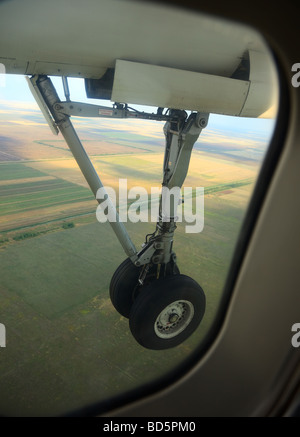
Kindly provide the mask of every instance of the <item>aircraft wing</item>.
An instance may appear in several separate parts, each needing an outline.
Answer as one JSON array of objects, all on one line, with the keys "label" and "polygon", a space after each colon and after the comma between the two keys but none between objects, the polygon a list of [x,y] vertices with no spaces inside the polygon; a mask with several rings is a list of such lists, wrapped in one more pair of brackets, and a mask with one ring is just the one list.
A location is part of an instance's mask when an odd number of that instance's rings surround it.
[{"label": "aircraft wing", "polygon": [[88,98],[106,98],[110,101],[249,117],[258,117],[272,106],[274,99],[273,85],[276,76],[270,54],[261,38],[250,28],[216,20],[209,16],[194,14],[188,11],[151,3],[128,0],[64,0],[43,1],[39,0],[7,0],[0,3],[0,62],[4,65],[6,73],[32,75],[53,75],[85,78]]}]

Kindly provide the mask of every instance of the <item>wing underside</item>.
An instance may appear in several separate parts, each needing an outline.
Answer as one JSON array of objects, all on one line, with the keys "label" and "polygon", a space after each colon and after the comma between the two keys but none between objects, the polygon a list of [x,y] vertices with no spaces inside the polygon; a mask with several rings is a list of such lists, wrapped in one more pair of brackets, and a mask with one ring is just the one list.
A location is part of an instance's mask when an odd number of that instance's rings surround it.
[{"label": "wing underside", "polygon": [[[257,117],[266,111],[274,102],[273,84],[276,76],[269,52],[260,36],[252,29],[203,15],[196,14],[180,9],[154,4],[129,0],[107,0],[67,1],[11,0],[0,3],[0,62],[5,66],[6,74],[51,75],[85,78],[89,97],[109,98],[114,101],[209,112],[250,117]],[[103,83],[110,71],[111,85],[103,89]]]}]

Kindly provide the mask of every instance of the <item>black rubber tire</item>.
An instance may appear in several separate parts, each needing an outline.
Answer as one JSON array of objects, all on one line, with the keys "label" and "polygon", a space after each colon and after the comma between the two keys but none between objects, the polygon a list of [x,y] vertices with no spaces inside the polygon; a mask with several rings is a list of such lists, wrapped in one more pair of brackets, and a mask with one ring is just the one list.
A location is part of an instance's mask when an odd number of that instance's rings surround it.
[{"label": "black rubber tire", "polygon": [[124,317],[129,318],[130,311],[133,303],[133,296],[138,280],[140,273],[140,268],[135,266],[131,260],[128,258],[122,262],[113,275],[111,280],[109,289],[110,291],[110,298],[113,305],[118,312]]},{"label": "black rubber tire", "polygon": [[[151,283],[143,289],[137,297],[132,306],[129,318],[129,323],[132,334],[139,344],[146,348],[154,350],[159,350],[168,349],[177,346],[187,339],[196,329],[199,325],[205,313],[206,301],[204,292],[198,283],[191,278],[184,275],[180,274],[159,279]],[[166,323],[166,317],[168,317],[168,323]],[[169,322],[175,318],[177,320]]]}]

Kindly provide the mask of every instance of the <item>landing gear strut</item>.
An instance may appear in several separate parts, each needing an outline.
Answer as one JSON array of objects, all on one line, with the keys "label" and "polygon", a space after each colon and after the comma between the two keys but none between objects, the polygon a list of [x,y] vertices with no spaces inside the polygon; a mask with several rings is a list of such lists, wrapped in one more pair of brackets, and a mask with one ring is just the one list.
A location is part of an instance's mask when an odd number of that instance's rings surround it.
[{"label": "landing gear strut", "polygon": [[201,322],[205,311],[205,296],[201,287],[191,278],[180,273],[176,263],[176,256],[173,250],[173,240],[176,227],[177,211],[180,191],[187,174],[192,149],[202,130],[207,124],[209,115],[205,113],[192,113],[188,116],[186,112],[181,110],[170,110],[164,115],[160,107],[155,115],[129,110],[126,104],[116,104],[110,108],[70,101],[70,96],[66,78],[62,78],[67,101],[61,102],[49,77],[45,76],[34,76],[28,80],[29,86],[47,121],[54,133],[61,132],[91,189],[95,196],[99,188],[104,188],[71,123],[70,116],[118,118],[138,118],[165,121],[164,131],[166,142],[163,171],[162,194],[160,200],[158,219],[154,233],[147,236],[141,250],[137,251],[113,206],[115,221],[110,223],[119,241],[128,257],[115,271],[110,284],[110,297],[113,305],[120,314],[129,319],[129,326],[134,337],[142,346],[152,349],[166,349],[178,345],[192,334]]}]

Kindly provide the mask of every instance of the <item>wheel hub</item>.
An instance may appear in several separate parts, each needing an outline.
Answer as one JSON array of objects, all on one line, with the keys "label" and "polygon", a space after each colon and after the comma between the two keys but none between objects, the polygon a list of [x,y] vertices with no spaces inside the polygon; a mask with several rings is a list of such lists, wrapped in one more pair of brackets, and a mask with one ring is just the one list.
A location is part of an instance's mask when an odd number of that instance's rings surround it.
[{"label": "wheel hub", "polygon": [[194,314],[194,307],[192,303],[184,300],[179,300],[181,301],[176,301],[166,307],[158,316],[155,322],[154,329],[157,336],[161,338],[166,339],[172,338],[176,336],[182,332],[189,324],[193,318]]},{"label": "wheel hub", "polygon": [[169,323],[173,323],[177,322],[178,318],[179,320],[179,315],[175,313],[172,313],[169,318]]}]

